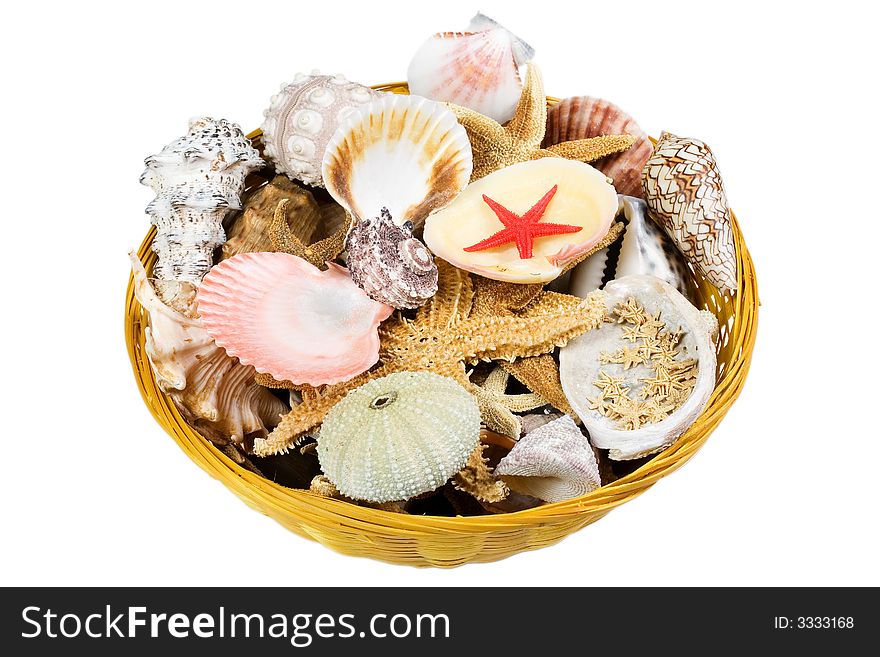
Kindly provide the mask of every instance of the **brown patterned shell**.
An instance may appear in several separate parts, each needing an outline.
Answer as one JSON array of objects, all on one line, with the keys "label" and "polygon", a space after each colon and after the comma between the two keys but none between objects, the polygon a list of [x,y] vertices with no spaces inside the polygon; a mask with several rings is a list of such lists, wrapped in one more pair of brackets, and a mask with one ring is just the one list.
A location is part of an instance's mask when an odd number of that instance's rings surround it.
[{"label": "brown patterned shell", "polygon": [[637,141],[626,151],[605,157],[591,164],[611,178],[618,193],[643,198],[641,171],[654,150],[648,136],[628,114],[609,101],[588,96],[566,98],[548,110],[547,126],[542,147],[546,148],[563,142],[594,137],[602,135],[629,134],[637,137]]},{"label": "brown patterned shell", "polygon": [[643,181],[649,216],[665,230],[689,261],[721,292],[731,292],[737,289],[736,257],[730,213],[717,163],[709,147],[700,140],[680,137],[664,132],[657,144],[656,151],[646,163],[643,174]]}]

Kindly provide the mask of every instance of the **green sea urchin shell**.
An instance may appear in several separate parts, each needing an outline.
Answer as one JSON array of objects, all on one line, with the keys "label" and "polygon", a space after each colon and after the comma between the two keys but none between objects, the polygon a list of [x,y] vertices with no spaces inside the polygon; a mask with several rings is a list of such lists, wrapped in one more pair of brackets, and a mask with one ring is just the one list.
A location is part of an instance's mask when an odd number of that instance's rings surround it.
[{"label": "green sea urchin shell", "polygon": [[404,500],[438,488],[463,467],[479,442],[480,414],[476,401],[463,387],[452,379],[428,372],[399,372],[371,381],[352,391],[328,412],[321,429],[317,451],[322,470],[343,495],[355,499],[376,502]]}]

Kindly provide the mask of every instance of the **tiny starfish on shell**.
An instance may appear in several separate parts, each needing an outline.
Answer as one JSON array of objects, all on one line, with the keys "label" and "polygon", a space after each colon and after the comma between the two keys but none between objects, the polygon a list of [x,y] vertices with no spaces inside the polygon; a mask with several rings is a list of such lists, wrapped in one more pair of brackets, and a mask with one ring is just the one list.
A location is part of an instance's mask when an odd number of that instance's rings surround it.
[{"label": "tiny starfish on shell", "polygon": [[641,325],[647,318],[646,314],[643,308],[634,297],[629,297],[624,303],[620,303],[615,307],[613,312],[617,317],[618,323],[628,323],[637,325]]},{"label": "tiny starfish on shell", "polygon": [[533,63],[528,63],[522,94],[513,118],[504,126],[485,116],[467,108],[452,104],[448,104],[466,130],[471,143],[473,156],[473,170],[471,182],[479,179],[498,169],[514,164],[544,157],[560,157],[588,162],[626,150],[635,143],[636,137],[627,134],[601,136],[562,143],[545,149],[540,148],[546,131],[547,108],[542,79],[538,67]]}]

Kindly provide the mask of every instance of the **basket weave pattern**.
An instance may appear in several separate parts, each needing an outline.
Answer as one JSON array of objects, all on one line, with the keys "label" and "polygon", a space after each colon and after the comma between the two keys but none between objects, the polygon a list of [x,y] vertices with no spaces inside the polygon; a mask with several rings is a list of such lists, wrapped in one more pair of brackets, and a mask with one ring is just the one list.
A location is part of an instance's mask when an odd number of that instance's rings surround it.
[{"label": "basket weave pattern", "polygon": [[[133,280],[129,279],[125,309],[125,339],[138,387],[154,418],[194,462],[241,498],[248,506],[272,518],[290,530],[343,553],[407,565],[449,567],[471,562],[495,561],[517,553],[550,545],[600,518],[619,505],[639,495],[660,479],[680,467],[701,447],[735,401],[746,381],[757,329],[758,294],[754,266],[735,217],[732,215],[737,258],[738,288],[736,295],[723,295],[699,275],[693,274],[699,295],[699,305],[719,317],[718,383],[702,415],[673,445],[630,474],[581,497],[516,513],[470,517],[413,516],[375,510],[280,486],[234,463],[192,428],[188,426],[170,400],[156,385],[144,348],[146,317],[134,296]],[[157,258],[150,247],[156,230],[151,228],[137,252],[149,275]],[[374,87],[384,91],[406,93],[406,84],[398,83]],[[548,105],[559,100],[548,98]]]}]

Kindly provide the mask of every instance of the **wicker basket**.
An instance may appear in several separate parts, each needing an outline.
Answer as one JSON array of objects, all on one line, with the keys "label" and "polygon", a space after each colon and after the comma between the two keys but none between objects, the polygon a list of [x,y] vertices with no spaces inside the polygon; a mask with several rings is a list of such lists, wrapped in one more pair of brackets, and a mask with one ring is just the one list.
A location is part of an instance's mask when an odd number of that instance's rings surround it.
[{"label": "wicker basket", "polygon": [[[487,562],[556,543],[569,534],[597,520],[617,506],[641,494],[662,477],[684,464],[704,443],[739,395],[748,373],[757,327],[758,294],[754,266],[736,220],[733,216],[738,272],[738,293],[732,296],[724,295],[696,274],[700,306],[713,312],[719,319],[718,384],[701,416],[676,443],[628,475],[579,498],[514,513],[472,517],[440,517],[403,515],[370,509],[280,486],[236,464],[185,423],[169,398],[157,388],[144,349],[145,319],[130,278],[126,296],[125,337],[132,366],[142,397],[157,421],[193,461],[239,496],[246,504],[270,517],[297,534],[315,540],[342,553],[415,566],[453,567],[470,562]],[[150,246],[156,230],[150,229],[139,250],[139,256],[149,274],[156,260]],[[375,87],[386,92],[408,93],[404,82]],[[547,98],[551,105],[559,99]]]}]

